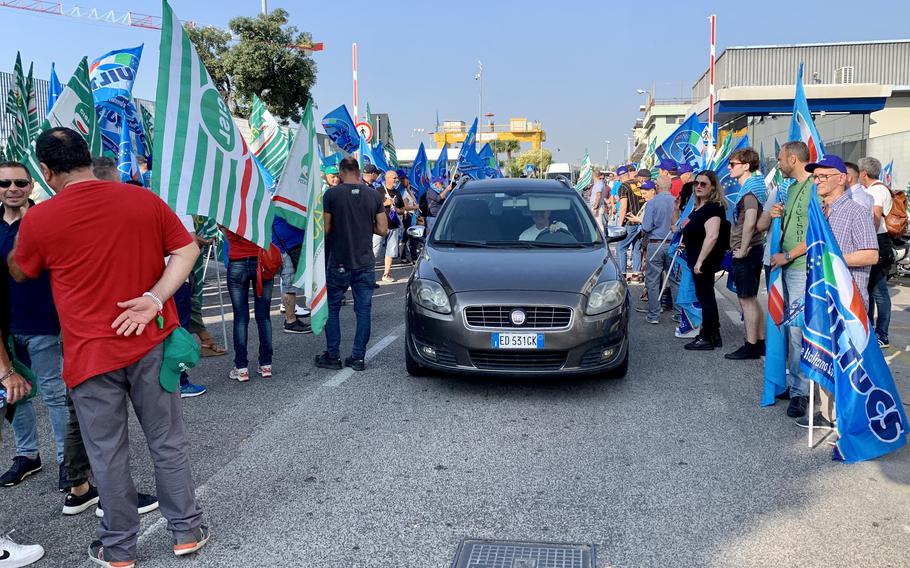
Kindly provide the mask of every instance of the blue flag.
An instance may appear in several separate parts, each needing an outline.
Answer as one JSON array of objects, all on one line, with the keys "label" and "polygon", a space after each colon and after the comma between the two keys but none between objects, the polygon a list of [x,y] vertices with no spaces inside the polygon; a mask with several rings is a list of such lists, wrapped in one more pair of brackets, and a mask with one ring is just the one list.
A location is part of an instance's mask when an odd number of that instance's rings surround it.
[{"label": "blue flag", "polygon": [[358,150],[360,136],[356,129],[352,119],[345,105],[342,105],[331,111],[323,118],[322,123],[325,132],[334,143],[347,153],[352,153]]},{"label": "blue flag", "polygon": [[497,178],[502,177],[495,154],[488,143],[483,146],[478,154],[478,156],[483,167],[481,174],[483,178]]},{"label": "blue flag", "polygon": [[458,171],[467,176],[474,179],[481,179],[483,165],[475,148],[476,134],[478,123],[476,118],[467,133],[458,155],[457,166]]},{"label": "blue flag", "polygon": [[[786,373],[788,357],[788,328],[784,325],[785,301],[781,267],[771,268],[768,284],[768,308],[766,318],[766,348],[764,370],[764,385],[761,406],[770,406],[775,404],[776,396],[783,394],[787,387],[787,378]],[[774,255],[780,253],[781,229],[781,218],[772,219],[768,243],[770,254]],[[779,190],[777,196],[777,203],[783,203],[783,196]]]},{"label": "blue flag", "polygon": [[359,143],[357,147],[361,171],[367,164],[376,165],[376,161],[373,155],[373,149],[366,140],[358,135]]},{"label": "blue flag", "polygon": [[693,328],[700,326],[702,321],[701,308],[695,293],[694,278],[683,253],[677,254],[682,238],[681,227],[694,209],[695,197],[692,194],[677,222],[674,235],[667,253],[675,259],[670,269],[672,271],[676,270],[679,285],[675,302],[681,311],[681,317],[685,319],[687,324]]},{"label": "blue flag", "polygon": [[122,128],[120,135],[120,139],[118,145],[118,157],[117,166],[122,183],[132,180],[138,180],[139,176],[138,161],[137,163],[133,149],[132,140],[130,136],[130,131],[126,128]]},{"label": "blue flag", "polygon": [[55,66],[53,62],[52,64],[49,81],[47,108],[47,114],[50,114],[53,107],[57,99],[63,91],[63,88],[55,71]]},{"label": "blue flag", "polygon": [[418,200],[429,187],[429,180],[427,174],[427,157],[423,143],[421,143],[414,161],[409,173],[409,181]]},{"label": "blue flag", "polygon": [[137,135],[137,145],[143,146],[140,150],[144,154],[151,153],[145,151],[144,140],[138,140],[138,135],[141,130],[138,114],[132,102],[132,90],[140,63],[143,45],[133,48],[120,49],[109,52],[92,62],[89,69],[90,81],[99,121],[99,129],[101,133],[104,148],[108,153],[120,156],[121,132],[131,115],[133,120],[132,131]]},{"label": "blue flag", "polygon": [[793,112],[790,125],[789,140],[794,141],[803,141],[809,147],[809,162],[813,163],[824,157],[825,151],[823,142],[814,124],[809,108],[802,81],[803,71],[803,64],[800,63],[797,76]]},{"label": "blue flag", "polygon": [[372,156],[375,161],[374,165],[383,173],[392,169],[387,160],[385,153],[384,145],[381,141],[371,147],[371,152]]},{"label": "blue flag", "polygon": [[671,160],[678,163],[685,163],[690,165],[697,171],[703,168],[706,161],[708,124],[699,121],[697,115],[693,114],[687,119],[654,150],[657,161],[666,160]]},{"label": "blue flag", "polygon": [[448,178],[448,159],[447,144],[444,144],[441,150],[438,158],[433,166],[432,175],[434,177]]},{"label": "blue flag", "polygon": [[807,239],[807,277],[801,367],[806,376],[834,395],[839,439],[836,447],[845,462],[855,462],[877,458],[905,445],[908,422],[894,380],[871,328],[865,305],[813,191],[809,204]]}]

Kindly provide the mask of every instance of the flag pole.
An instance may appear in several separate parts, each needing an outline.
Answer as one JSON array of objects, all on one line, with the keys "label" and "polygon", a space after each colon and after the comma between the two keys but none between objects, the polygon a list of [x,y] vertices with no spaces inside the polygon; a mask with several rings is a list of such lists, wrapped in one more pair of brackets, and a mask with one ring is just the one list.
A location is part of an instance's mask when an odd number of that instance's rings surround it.
[{"label": "flag pole", "polygon": [[354,119],[355,125],[358,121],[358,88],[357,65],[357,42],[352,43],[352,60],[353,82],[353,107]]},{"label": "flag pole", "polygon": [[713,160],[715,147],[714,133],[715,129],[715,119],[714,110],[716,93],[715,90],[715,71],[716,37],[716,15],[712,14],[709,19],[710,21],[710,39],[709,62],[709,85],[708,128],[708,147],[706,153],[706,164]]},{"label": "flag pole", "polygon": [[[228,344],[227,342],[226,321],[223,298],[222,286],[220,276],[220,271],[218,266],[219,262],[217,260],[214,264],[215,270],[216,280],[218,291],[220,313],[223,338],[223,344],[226,348]],[[213,258],[215,257],[215,246],[213,243],[210,247],[210,252]]]},{"label": "flag pole", "polygon": [[809,424],[808,433],[808,447],[813,449],[813,440],[814,418],[814,406],[815,384],[809,381],[810,390],[809,397],[809,404],[808,413],[809,419],[808,426]]}]

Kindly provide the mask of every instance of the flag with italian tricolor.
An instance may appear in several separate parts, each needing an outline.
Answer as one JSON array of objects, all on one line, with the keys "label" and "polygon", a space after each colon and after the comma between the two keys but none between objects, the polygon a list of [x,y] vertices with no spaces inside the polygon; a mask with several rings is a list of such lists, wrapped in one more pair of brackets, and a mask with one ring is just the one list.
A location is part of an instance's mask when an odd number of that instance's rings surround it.
[{"label": "flag with italian tricolor", "polygon": [[312,101],[308,101],[286,163],[273,198],[276,214],[285,218],[290,224],[305,231],[304,245],[292,284],[304,292],[311,315],[311,327],[314,333],[321,334],[328,316],[325,262],[325,252],[322,196],[324,191],[320,176],[320,163]]},{"label": "flag with italian tricolor", "polygon": [[189,38],[166,0],[163,0],[159,69],[154,122],[154,163],[152,187],[178,214],[192,214],[210,217],[240,236],[264,248],[270,244],[273,212],[266,185],[251,152]]},{"label": "flag with italian tricolor", "polygon": [[273,177],[277,179],[280,175],[288,158],[291,144],[290,137],[286,129],[281,127],[275,118],[268,110],[264,102],[254,94],[252,101],[252,109],[249,121],[251,132],[250,148],[260,162]]}]

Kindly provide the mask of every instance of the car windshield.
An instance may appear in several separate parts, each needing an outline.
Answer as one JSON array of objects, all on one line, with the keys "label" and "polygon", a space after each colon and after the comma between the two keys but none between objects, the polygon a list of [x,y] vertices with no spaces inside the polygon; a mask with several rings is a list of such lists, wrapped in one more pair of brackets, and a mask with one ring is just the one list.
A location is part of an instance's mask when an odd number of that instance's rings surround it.
[{"label": "car windshield", "polygon": [[438,222],[432,240],[433,244],[463,246],[494,246],[514,248],[575,248],[595,246],[604,242],[581,198],[564,192],[528,192],[517,190],[505,192],[474,193],[449,196],[449,202]]}]

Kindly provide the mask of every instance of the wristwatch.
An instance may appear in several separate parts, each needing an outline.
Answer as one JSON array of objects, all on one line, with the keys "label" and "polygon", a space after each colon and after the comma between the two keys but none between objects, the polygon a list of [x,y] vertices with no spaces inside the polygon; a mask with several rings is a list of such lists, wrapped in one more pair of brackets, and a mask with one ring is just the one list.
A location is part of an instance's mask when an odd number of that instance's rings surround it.
[{"label": "wristwatch", "polygon": [[789,251],[787,251],[784,255],[785,260],[789,263],[791,260],[791,256]]}]

